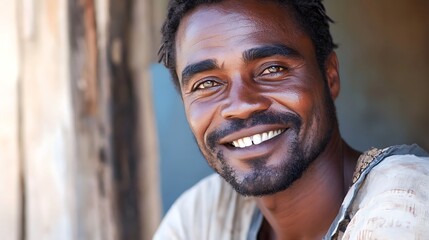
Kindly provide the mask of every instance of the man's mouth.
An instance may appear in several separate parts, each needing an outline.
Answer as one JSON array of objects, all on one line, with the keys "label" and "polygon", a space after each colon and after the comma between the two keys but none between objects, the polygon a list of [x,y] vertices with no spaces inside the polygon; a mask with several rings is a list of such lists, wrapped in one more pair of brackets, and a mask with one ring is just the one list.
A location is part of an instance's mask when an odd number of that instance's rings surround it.
[{"label": "man's mouth", "polygon": [[265,132],[242,138],[235,140],[230,143],[233,146],[237,148],[242,148],[249,147],[253,145],[257,145],[269,140],[279,135],[285,131],[285,129],[277,129],[279,130],[274,130]]}]

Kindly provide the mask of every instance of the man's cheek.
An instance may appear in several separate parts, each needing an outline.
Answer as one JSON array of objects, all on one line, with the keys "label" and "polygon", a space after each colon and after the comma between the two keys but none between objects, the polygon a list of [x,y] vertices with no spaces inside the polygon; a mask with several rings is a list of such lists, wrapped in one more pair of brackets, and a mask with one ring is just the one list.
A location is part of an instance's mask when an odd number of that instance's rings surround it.
[{"label": "man's cheek", "polygon": [[207,120],[207,114],[209,113],[205,113],[201,111],[196,111],[193,109],[185,109],[186,111],[187,119],[190,127],[195,137],[200,145],[202,141],[209,122]]},{"label": "man's cheek", "polygon": [[212,104],[208,104],[196,102],[193,102],[192,104],[185,106],[185,109],[189,124],[191,125],[191,127],[196,129],[207,128],[209,124],[210,126],[210,121],[213,117],[213,115],[215,111],[216,106]]}]

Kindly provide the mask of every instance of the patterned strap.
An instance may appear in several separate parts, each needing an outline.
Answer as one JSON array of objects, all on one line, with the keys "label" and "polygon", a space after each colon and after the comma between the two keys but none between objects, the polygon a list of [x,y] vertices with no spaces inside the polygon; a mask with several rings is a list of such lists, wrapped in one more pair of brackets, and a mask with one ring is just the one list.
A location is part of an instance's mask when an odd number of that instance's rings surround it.
[{"label": "patterned strap", "polygon": [[383,149],[372,148],[361,155],[357,161],[356,168],[355,166],[355,171],[353,175],[353,182],[351,183],[355,184],[362,174],[368,167],[383,151]]}]

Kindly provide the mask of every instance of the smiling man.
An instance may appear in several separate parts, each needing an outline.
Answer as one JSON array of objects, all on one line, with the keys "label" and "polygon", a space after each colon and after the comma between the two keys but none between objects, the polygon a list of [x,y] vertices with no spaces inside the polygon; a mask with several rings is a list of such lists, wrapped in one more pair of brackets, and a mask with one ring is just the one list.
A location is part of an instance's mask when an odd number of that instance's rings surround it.
[{"label": "smiling man", "polygon": [[338,63],[329,29],[329,19],[321,2],[316,0],[241,0],[195,1],[177,0],[170,2],[168,16],[163,28],[163,46],[160,51],[161,58],[170,72],[183,100],[188,121],[201,151],[211,167],[218,173],[203,180],[180,197],[166,216],[156,234],[155,239],[336,239],[394,239],[421,239],[429,236],[429,185],[429,159],[424,151],[416,146],[395,146],[380,150],[374,149],[362,154],[351,148],[340,136],[334,102],[340,91]]}]

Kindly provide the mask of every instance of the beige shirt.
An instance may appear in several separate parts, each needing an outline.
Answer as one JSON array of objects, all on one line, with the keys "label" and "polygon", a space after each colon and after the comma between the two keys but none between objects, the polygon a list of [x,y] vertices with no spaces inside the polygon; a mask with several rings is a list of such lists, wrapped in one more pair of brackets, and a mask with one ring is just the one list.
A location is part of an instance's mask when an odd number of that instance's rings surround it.
[{"label": "beige shirt", "polygon": [[[327,234],[326,239],[429,239],[429,157],[419,157],[410,154],[404,155],[390,155],[384,150],[362,154],[354,180],[355,184],[351,187],[345,198],[339,214]],[[163,220],[154,237],[155,240],[167,240],[181,239],[185,240],[255,239],[262,221],[262,217],[253,198],[240,196],[218,174],[214,174],[201,181],[182,195],[173,205]],[[377,159],[376,157],[382,154],[387,155]],[[367,156],[371,157],[369,162]]]},{"label": "beige shirt", "polygon": [[351,220],[347,227],[342,239],[351,239],[355,240],[372,239],[405,239],[409,240],[416,239],[429,239],[429,158],[419,158],[413,155],[396,155],[387,158],[380,164],[374,168],[366,178],[351,206],[350,216]]}]

